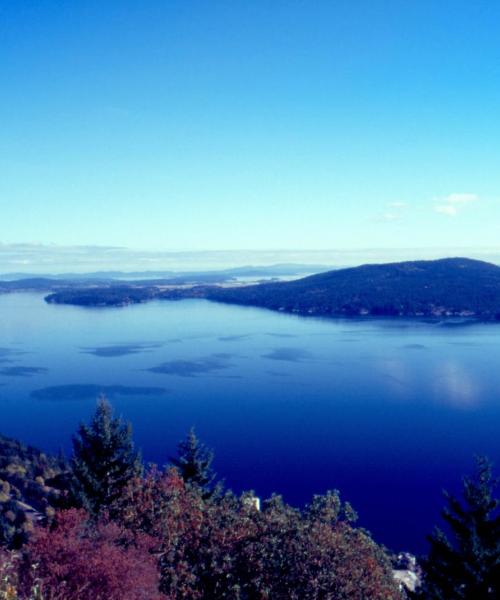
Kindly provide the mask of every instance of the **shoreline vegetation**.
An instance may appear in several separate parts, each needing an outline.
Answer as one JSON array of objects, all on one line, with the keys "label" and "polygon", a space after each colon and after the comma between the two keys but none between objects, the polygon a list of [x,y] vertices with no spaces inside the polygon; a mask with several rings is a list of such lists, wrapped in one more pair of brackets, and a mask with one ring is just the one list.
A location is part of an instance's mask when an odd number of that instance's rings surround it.
[{"label": "shoreline vegetation", "polygon": [[[398,599],[402,597],[387,552],[364,530],[355,526],[356,514],[335,490],[314,497],[303,510],[288,506],[279,495],[260,502],[251,491],[237,497],[218,480],[212,466],[213,455],[191,430],[165,468],[145,467],[132,441],[130,425],[113,416],[111,405],[102,397],[90,424],[82,424],[73,438],[73,454],[70,461],[54,463],[55,474],[65,480],[64,505],[55,506],[46,490],[49,482],[44,463],[53,464],[44,454],[2,437],[1,475],[6,505],[0,517],[0,540],[4,548],[0,556],[0,580],[11,585],[11,595],[0,598],[93,600],[216,599],[242,599],[273,598],[281,599],[348,598]],[[26,503],[25,489],[44,496],[37,509]],[[16,476],[17,487],[10,485]]]},{"label": "shoreline vegetation", "polygon": [[360,317],[409,317],[439,319],[451,317],[457,318],[496,321],[500,321],[500,267],[486,262],[464,258],[450,258],[430,261],[417,261],[371,265],[335,270],[289,281],[266,282],[248,285],[180,284],[176,285],[163,282],[110,283],[105,286],[70,287],[54,291],[45,298],[47,303],[95,307],[117,307],[154,300],[178,300],[192,298],[200,298],[223,303],[257,307],[306,316]]},{"label": "shoreline vegetation", "polygon": [[240,600],[276,599],[281,600],[382,600],[462,598],[469,600],[499,597],[498,564],[500,560],[500,530],[499,501],[492,495],[496,484],[489,461],[478,457],[474,477],[464,479],[462,501],[447,494],[443,518],[448,527],[429,536],[430,553],[418,560],[406,553],[392,555],[356,524],[357,514],[336,490],[317,495],[302,509],[291,507],[277,494],[261,502],[251,491],[236,496],[217,478],[212,466],[213,453],[190,431],[164,469],[152,465],[145,467],[132,439],[131,425],[114,416],[111,404],[102,396],[89,424],[81,424],[73,439],[72,458],[52,457],[0,435],[0,599],[5,600],[162,600],[215,599]]}]

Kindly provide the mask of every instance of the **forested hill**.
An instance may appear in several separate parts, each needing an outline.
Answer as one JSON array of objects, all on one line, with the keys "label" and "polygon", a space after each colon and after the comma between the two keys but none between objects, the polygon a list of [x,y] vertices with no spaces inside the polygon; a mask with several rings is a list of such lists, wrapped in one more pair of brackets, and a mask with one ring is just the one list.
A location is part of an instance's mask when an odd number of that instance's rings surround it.
[{"label": "forested hill", "polygon": [[289,282],[273,283],[234,288],[210,288],[207,298],[219,301],[270,308],[271,309],[302,314],[333,315],[452,316],[471,316],[500,319],[500,267],[489,263],[465,258],[451,258],[431,261],[419,261],[384,264],[374,264],[332,271]]},{"label": "forested hill", "polygon": [[328,315],[347,316],[370,315],[439,317],[456,316],[500,320],[500,267],[486,262],[462,258],[449,258],[437,260],[365,265],[326,272],[287,282],[274,282],[226,287],[217,285],[172,286],[167,289],[156,285],[116,285],[59,291],[46,297],[47,302],[91,306],[119,306],[156,299],[173,300],[188,298],[204,298],[215,301],[260,307],[306,315]]},{"label": "forested hill", "polygon": [[55,508],[60,508],[66,505],[69,488],[69,471],[64,459],[50,456],[31,446],[26,446],[15,440],[0,435],[0,546],[7,544],[15,546],[26,540],[34,522],[53,513]]}]

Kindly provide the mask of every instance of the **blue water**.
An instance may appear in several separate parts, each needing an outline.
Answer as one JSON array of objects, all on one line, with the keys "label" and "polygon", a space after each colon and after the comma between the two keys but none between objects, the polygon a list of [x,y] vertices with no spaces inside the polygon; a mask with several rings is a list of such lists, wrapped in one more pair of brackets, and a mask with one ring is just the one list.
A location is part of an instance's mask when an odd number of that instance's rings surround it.
[{"label": "blue water", "polygon": [[340,320],[304,318],[251,308],[220,305],[202,300],[150,303],[115,309],[90,309],[45,304],[41,294],[0,295],[0,432],[51,451],[71,448],[70,439],[79,422],[91,416],[99,390],[107,391],[117,412],[132,422],[136,441],[146,460],[164,464],[191,426],[216,453],[215,468],[233,490],[253,489],[261,498],[280,491],[289,503],[302,504],[314,495],[336,487],[358,512],[361,524],[392,549],[426,550],[425,536],[438,521],[443,489],[457,490],[461,475],[471,470],[473,453],[485,453],[500,465],[500,324],[426,323],[408,320]]}]

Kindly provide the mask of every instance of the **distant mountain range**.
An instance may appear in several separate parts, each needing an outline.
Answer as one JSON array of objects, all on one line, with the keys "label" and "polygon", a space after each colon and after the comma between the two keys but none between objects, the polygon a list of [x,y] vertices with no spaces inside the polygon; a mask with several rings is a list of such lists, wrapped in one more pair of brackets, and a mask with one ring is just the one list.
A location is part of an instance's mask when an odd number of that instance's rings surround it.
[{"label": "distant mountain range", "polygon": [[44,281],[45,283],[54,281],[67,283],[72,282],[85,282],[96,281],[100,282],[150,280],[207,280],[213,279],[224,280],[243,277],[273,277],[294,276],[328,271],[333,268],[324,265],[310,264],[281,263],[267,266],[244,266],[224,269],[205,271],[178,271],[168,270],[146,271],[100,271],[84,273],[41,274],[21,273],[12,273],[0,274],[0,282],[29,281]]},{"label": "distant mountain range", "polygon": [[73,290],[79,292],[100,288],[102,294],[107,290],[113,290],[111,304],[122,304],[116,300],[118,294],[122,293],[125,289],[134,290],[133,299],[128,299],[125,303],[147,300],[157,292],[156,287],[226,284],[241,282],[256,282],[295,278],[301,275],[329,271],[329,267],[317,265],[277,264],[268,266],[247,266],[215,271],[182,272],[170,271],[146,271],[130,272],[114,271],[86,273],[47,274],[41,275],[14,273],[0,275],[0,293],[33,291],[58,292]]},{"label": "distant mountain range", "polygon": [[500,267],[486,262],[462,258],[448,258],[436,260],[367,265],[330,271],[291,281],[269,282],[251,285],[195,285],[165,288],[145,282],[140,285],[122,285],[62,290],[48,296],[47,302],[93,306],[116,306],[156,299],[204,298],[220,302],[261,307],[279,311],[308,315],[359,316],[373,315],[427,317],[457,316],[500,320]]}]

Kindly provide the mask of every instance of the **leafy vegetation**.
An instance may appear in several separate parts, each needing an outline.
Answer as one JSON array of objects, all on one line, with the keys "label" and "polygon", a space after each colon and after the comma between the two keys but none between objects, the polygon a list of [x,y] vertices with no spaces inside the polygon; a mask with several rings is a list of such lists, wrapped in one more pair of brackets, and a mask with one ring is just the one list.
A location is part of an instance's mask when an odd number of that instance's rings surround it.
[{"label": "leafy vegetation", "polygon": [[84,510],[70,509],[59,513],[49,527],[38,527],[24,549],[22,561],[18,570],[18,588],[23,599],[33,588],[38,587],[43,600],[158,600],[162,597],[158,589],[159,576],[154,555],[149,552],[150,545],[145,537],[132,539],[130,534],[124,531],[114,522],[103,519],[97,522],[91,521]]},{"label": "leafy vegetation", "polygon": [[205,498],[200,488],[186,484],[174,468],[163,472],[153,471],[129,488],[122,522],[134,531],[141,531],[156,540],[161,581],[160,588],[167,598],[228,599],[345,599],[392,599],[401,598],[393,579],[388,558],[367,533],[353,526],[354,513],[348,505],[341,502],[337,492],[315,497],[310,505],[302,511],[292,508],[276,496],[265,502],[261,510],[257,510],[250,493],[238,498],[229,492],[217,497]]},{"label": "leafy vegetation", "polygon": [[67,506],[69,501],[68,484],[70,476],[67,464],[64,459],[49,456],[32,447],[0,435],[0,544],[12,547],[20,547],[26,540],[33,527],[34,522],[54,514],[55,509]]}]

